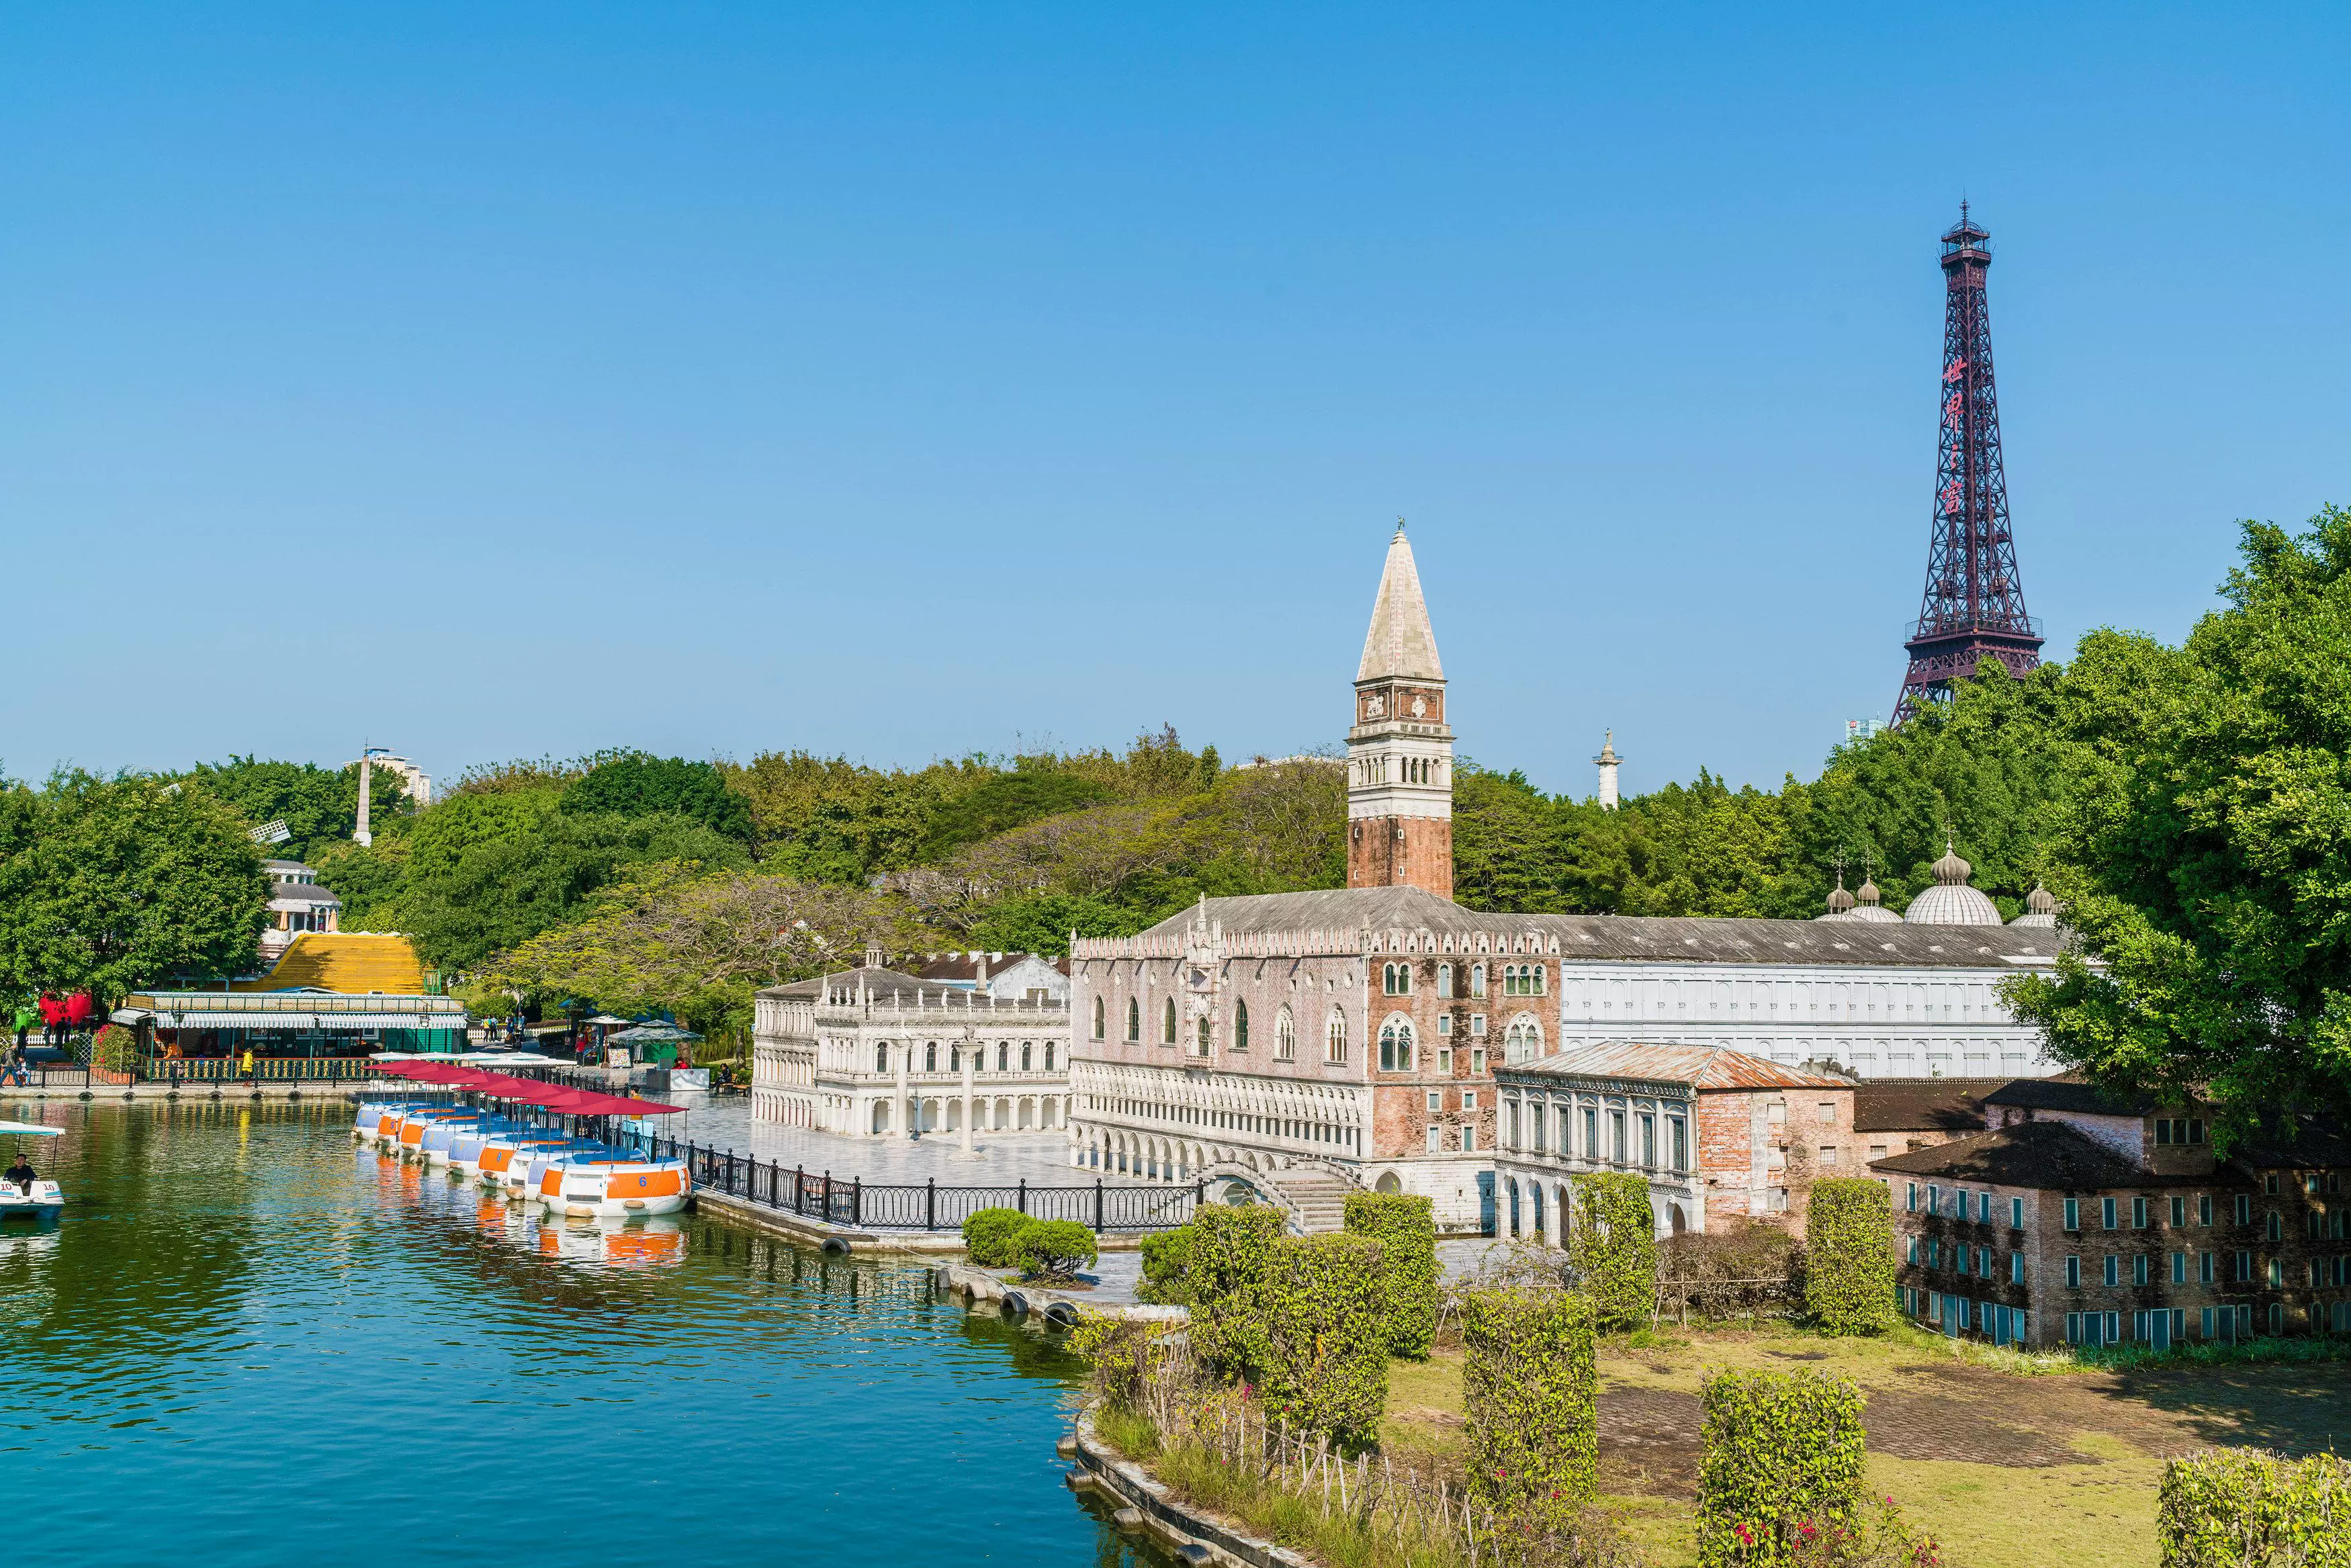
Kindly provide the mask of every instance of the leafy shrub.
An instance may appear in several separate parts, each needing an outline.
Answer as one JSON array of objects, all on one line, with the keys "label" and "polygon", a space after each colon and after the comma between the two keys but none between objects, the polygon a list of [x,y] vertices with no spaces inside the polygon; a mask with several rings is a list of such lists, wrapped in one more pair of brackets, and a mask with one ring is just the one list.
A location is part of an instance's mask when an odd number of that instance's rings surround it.
[{"label": "leafy shrub", "polygon": [[1805,1306],[1819,1328],[1831,1334],[1875,1334],[1883,1333],[1895,1323],[1896,1262],[1890,1189],[1881,1181],[1864,1178],[1817,1179],[1810,1197],[1806,1230]]},{"label": "leafy shrub", "polygon": [[1539,1535],[1555,1533],[1573,1521],[1594,1490],[1596,1471],[1596,1388],[1593,1307],[1587,1296],[1559,1291],[1471,1291],[1459,1296],[1468,1428],[1467,1484],[1499,1515],[1531,1526]]},{"label": "leafy shrub", "polygon": [[978,1210],[967,1218],[962,1228],[968,1262],[979,1267],[1009,1267],[1019,1262],[1014,1244],[1016,1236],[1030,1222],[1029,1218],[1016,1209],[999,1207]]},{"label": "leafy shrub", "polygon": [[1186,1226],[1144,1235],[1141,1243],[1141,1279],[1136,1294],[1142,1302],[1162,1304],[1189,1304],[1192,1298],[1186,1278],[1193,1231]]},{"label": "leafy shrub", "polygon": [[1068,1279],[1098,1259],[1093,1232],[1081,1221],[1032,1220],[1013,1234],[1011,1246],[1027,1279]]},{"label": "leafy shrub", "polygon": [[1267,1349],[1262,1296],[1269,1259],[1285,1224],[1281,1211],[1268,1205],[1200,1205],[1190,1225],[1186,1285],[1191,1296],[1190,1339],[1196,1355],[1229,1380],[1255,1380],[1264,1365]]},{"label": "leafy shrub", "polygon": [[1699,1562],[1702,1568],[1734,1564],[1752,1568],[1793,1563],[1823,1536],[1837,1540],[1857,1530],[1864,1473],[1863,1396],[1844,1379],[1810,1371],[1787,1374],[1722,1371],[1703,1384],[1699,1487]]},{"label": "leafy shrub", "polygon": [[1150,1383],[1165,1336],[1176,1331],[1176,1325],[1134,1319],[1083,1309],[1067,1341],[1070,1348],[1091,1360],[1090,1392],[1105,1409],[1134,1413],[1145,1409],[1145,1391]]},{"label": "leafy shrub", "polygon": [[2260,1449],[2220,1449],[2172,1460],[2164,1469],[2158,1501],[2158,1533],[2163,1568],[2339,1568],[2351,1563],[2351,1464],[2334,1453],[2317,1454],[2297,1463]]},{"label": "leafy shrub", "polygon": [[1654,1217],[1646,1179],[1632,1174],[1593,1173],[1573,1178],[1573,1213],[1569,1240],[1570,1264],[1580,1289],[1591,1297],[1601,1325],[1626,1329],[1649,1321],[1655,1313],[1657,1267]]},{"label": "leafy shrub", "polygon": [[1390,1354],[1412,1359],[1425,1359],[1435,1334],[1438,1281],[1432,1200],[1425,1197],[1351,1192],[1344,1201],[1344,1231],[1379,1241],[1383,1260],[1384,1320]]},{"label": "leafy shrub", "polygon": [[132,1031],[120,1024],[109,1023],[97,1032],[90,1047],[90,1063],[99,1068],[116,1073],[128,1072],[134,1064],[138,1055],[136,1037]]},{"label": "leafy shrub", "polygon": [[1259,1397],[1267,1414],[1309,1432],[1327,1433],[1344,1445],[1366,1443],[1374,1434],[1386,1399],[1388,1355],[1382,1322],[1385,1293],[1379,1243],[1361,1236],[1326,1234],[1273,1239],[1256,1297],[1262,1303],[1259,1334]]}]

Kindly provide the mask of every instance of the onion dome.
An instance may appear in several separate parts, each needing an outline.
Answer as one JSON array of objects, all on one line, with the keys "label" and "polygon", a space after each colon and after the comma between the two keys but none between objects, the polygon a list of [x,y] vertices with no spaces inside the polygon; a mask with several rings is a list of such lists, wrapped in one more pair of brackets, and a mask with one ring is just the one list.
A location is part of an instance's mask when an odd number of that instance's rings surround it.
[{"label": "onion dome", "polygon": [[1856,892],[1856,906],[1843,918],[1856,920],[1876,922],[1896,922],[1901,918],[1883,908],[1881,902],[1882,893],[1872,878],[1866,878]]},{"label": "onion dome", "polygon": [[2036,886],[2026,897],[2026,912],[2010,923],[2013,926],[2030,928],[2051,928],[2056,924],[2056,899],[2037,879]]},{"label": "onion dome", "polygon": [[1815,919],[1851,919],[1849,912],[1855,906],[1855,897],[1843,888],[1841,869],[1837,874],[1835,888],[1827,898],[1827,912]]},{"label": "onion dome", "polygon": [[1947,852],[1931,867],[1937,878],[1937,885],[1921,892],[1911,903],[1903,918],[1908,923],[1948,926],[2001,925],[2004,923],[1990,898],[1968,883],[1972,868],[1968,861],[1958,857],[1947,836]]}]

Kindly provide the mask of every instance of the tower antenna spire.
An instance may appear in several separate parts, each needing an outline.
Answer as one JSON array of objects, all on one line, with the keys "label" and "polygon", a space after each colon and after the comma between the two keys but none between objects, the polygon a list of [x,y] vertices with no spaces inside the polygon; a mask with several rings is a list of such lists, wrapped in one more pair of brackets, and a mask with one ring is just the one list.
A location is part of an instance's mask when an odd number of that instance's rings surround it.
[{"label": "tower antenna spire", "polygon": [[1953,683],[1972,677],[1981,660],[1991,659],[2020,678],[2037,666],[2043,640],[2040,626],[2026,611],[2014,550],[2004,478],[1985,280],[1991,258],[1987,230],[1973,223],[1964,195],[1959,223],[1942,235],[1940,265],[1948,286],[1937,483],[1927,577],[1919,615],[1905,645],[1910,659],[1893,719],[1896,725],[1950,698]]}]

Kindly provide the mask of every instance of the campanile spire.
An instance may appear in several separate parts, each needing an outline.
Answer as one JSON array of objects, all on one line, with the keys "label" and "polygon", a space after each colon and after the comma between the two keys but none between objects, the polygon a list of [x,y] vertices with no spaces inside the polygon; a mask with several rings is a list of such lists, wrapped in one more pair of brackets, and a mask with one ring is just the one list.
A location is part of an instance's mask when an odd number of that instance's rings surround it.
[{"label": "campanile spire", "polygon": [[1354,687],[1355,719],[1349,732],[1349,887],[1416,886],[1448,899],[1452,897],[1451,763],[1453,735],[1445,713],[1446,683],[1411,548],[1401,518],[1388,548]]}]

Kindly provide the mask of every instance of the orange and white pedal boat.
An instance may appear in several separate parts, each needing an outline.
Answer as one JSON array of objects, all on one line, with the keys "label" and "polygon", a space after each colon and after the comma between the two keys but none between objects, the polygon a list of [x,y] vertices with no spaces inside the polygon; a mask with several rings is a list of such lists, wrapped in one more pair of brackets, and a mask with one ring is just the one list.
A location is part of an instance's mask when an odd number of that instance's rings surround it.
[{"label": "orange and white pedal boat", "polygon": [[618,1157],[608,1158],[577,1158],[549,1165],[541,1172],[534,1198],[551,1212],[566,1218],[622,1219],[677,1213],[685,1208],[692,1188],[689,1171],[683,1160],[653,1160]]}]

